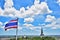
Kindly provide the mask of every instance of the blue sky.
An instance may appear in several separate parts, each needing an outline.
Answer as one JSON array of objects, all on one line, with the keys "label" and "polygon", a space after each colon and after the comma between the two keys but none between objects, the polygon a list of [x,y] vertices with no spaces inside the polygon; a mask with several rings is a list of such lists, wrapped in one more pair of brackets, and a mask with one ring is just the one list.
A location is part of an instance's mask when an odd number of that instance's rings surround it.
[{"label": "blue sky", "polygon": [[16,33],[16,29],[8,29],[6,32],[4,29],[5,24],[11,20],[16,18],[17,16],[19,18],[18,23],[19,27],[18,25],[18,35],[40,35],[41,31],[41,27],[43,27],[44,34],[47,35],[60,35],[60,0],[0,0],[0,35],[15,35]]}]

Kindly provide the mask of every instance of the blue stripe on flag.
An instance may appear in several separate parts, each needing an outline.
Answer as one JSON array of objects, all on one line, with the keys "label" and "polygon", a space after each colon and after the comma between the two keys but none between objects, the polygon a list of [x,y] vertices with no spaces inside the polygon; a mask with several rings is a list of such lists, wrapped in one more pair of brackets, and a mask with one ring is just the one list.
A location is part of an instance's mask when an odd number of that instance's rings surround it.
[{"label": "blue stripe on flag", "polygon": [[7,27],[18,25],[17,22],[11,22],[13,23],[8,23],[4,26]]}]

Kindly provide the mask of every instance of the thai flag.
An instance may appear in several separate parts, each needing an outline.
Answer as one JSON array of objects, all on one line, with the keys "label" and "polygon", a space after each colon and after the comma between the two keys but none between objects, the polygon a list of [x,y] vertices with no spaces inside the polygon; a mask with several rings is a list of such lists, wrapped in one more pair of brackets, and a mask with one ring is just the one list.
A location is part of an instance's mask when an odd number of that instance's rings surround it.
[{"label": "thai flag", "polygon": [[14,20],[10,20],[5,26],[5,30],[13,28],[17,28],[18,26],[18,20],[16,19]]}]

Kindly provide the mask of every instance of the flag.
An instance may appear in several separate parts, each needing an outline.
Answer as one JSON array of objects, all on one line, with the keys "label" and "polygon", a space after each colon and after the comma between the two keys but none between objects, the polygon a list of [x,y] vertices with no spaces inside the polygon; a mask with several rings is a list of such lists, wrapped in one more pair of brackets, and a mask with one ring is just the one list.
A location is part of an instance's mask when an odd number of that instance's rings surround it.
[{"label": "flag", "polygon": [[5,26],[5,30],[13,28],[17,28],[18,26],[18,20],[16,19],[14,20],[10,20]]}]

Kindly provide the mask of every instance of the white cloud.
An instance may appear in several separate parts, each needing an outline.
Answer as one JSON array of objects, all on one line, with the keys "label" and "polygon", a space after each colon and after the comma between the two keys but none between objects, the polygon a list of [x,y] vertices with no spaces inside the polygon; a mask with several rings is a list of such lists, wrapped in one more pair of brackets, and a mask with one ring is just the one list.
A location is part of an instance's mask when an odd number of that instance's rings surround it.
[{"label": "white cloud", "polygon": [[0,21],[0,25],[3,25],[2,21],[1,23]]},{"label": "white cloud", "polygon": [[22,15],[25,11],[25,8],[23,7],[21,9],[20,7],[20,12]]},{"label": "white cloud", "polygon": [[0,28],[3,28],[3,24],[4,23],[0,22]]},{"label": "white cloud", "polygon": [[32,27],[34,25],[25,23],[24,26],[27,27]]},{"label": "white cloud", "polygon": [[[51,22],[51,24],[46,24],[45,27],[51,27],[52,29],[56,29],[60,28],[60,18],[57,18],[57,20],[54,16],[51,21],[49,17],[46,21],[49,22]],[[54,21],[54,19],[55,19],[55,20]]]},{"label": "white cloud", "polygon": [[57,23],[55,21],[50,24],[45,25],[45,27],[56,27],[54,25]]},{"label": "white cloud", "polygon": [[[42,8],[39,9],[41,9],[43,13],[51,13],[53,11],[49,10],[48,6],[46,2],[41,2],[40,7]],[[41,7],[41,6],[42,6],[43,7]]]},{"label": "white cloud", "polygon": [[47,15],[45,22],[52,22],[56,20],[55,16]]},{"label": "white cloud", "polygon": [[34,19],[30,17],[31,18],[24,18],[24,22],[33,22],[34,20]]},{"label": "white cloud", "polygon": [[[53,11],[49,10],[49,9],[46,2],[41,2],[39,5],[39,2],[36,6],[35,4],[31,6],[28,10],[26,10],[25,14],[30,16],[34,16],[35,15],[47,13],[51,13]],[[42,6],[42,7],[41,8],[41,6]]]},{"label": "white cloud", "polygon": [[16,10],[15,13],[15,17],[23,18],[27,17],[26,16],[25,10],[26,11],[24,7],[20,8],[20,10]]},{"label": "white cloud", "polygon": [[39,4],[40,0],[35,0],[34,4]]},{"label": "white cloud", "polygon": [[[38,14],[51,13],[53,11],[49,10],[49,9],[46,2],[41,2],[40,4],[38,2],[37,5],[35,4],[30,7],[28,7],[28,10],[26,10],[24,8],[21,8],[22,11],[20,13],[22,13],[21,15],[23,15],[23,17],[34,17],[35,15],[38,15]],[[42,6],[42,7],[41,7]],[[24,14],[24,15],[23,14]]]},{"label": "white cloud", "polygon": [[45,22],[52,22],[50,24],[46,24],[45,27],[51,27],[53,29],[57,29],[59,27],[59,23],[57,26],[57,20],[59,20],[54,17],[56,16],[47,15]]},{"label": "white cloud", "polygon": [[34,27],[29,27],[29,29],[33,30],[37,29]]},{"label": "white cloud", "polygon": [[5,3],[4,8],[11,8],[13,5],[13,0],[5,0]]},{"label": "white cloud", "polygon": [[[35,4],[33,5],[29,8],[28,7],[28,11],[27,9],[24,14],[31,16],[38,15],[39,14],[50,13],[53,11],[49,10],[48,6],[46,2],[42,2],[39,4],[38,2],[36,6]],[[41,6],[42,6],[42,7],[41,8]]]},{"label": "white cloud", "polygon": [[[1,9],[0,10],[1,10],[1,14],[4,16],[15,17],[23,18],[28,17],[34,17],[35,15],[47,13],[51,13],[53,11],[49,10],[48,6],[46,2],[43,2],[39,3],[39,0],[35,0],[34,5],[33,5],[30,7],[28,6],[26,11],[24,7],[20,8],[20,10],[17,10],[13,7],[14,3],[13,5],[13,0],[5,0],[4,10]],[[37,5],[36,6],[36,4],[37,4]],[[4,14],[3,12],[4,11]]]},{"label": "white cloud", "polygon": [[15,12],[16,10],[13,6],[13,0],[5,0],[4,11],[5,12],[1,14],[4,14],[2,16],[14,17],[16,15]]},{"label": "white cloud", "polygon": [[58,29],[59,28],[60,30],[60,24],[56,24],[57,22],[53,25],[51,25],[52,27],[52,29]]},{"label": "white cloud", "polygon": [[35,27],[31,24],[29,24],[25,23],[24,26],[25,27],[32,30],[35,30]]},{"label": "white cloud", "polygon": [[51,27],[51,29],[56,29],[60,28],[60,24],[53,23],[45,25],[45,27]]},{"label": "white cloud", "polygon": [[57,0],[57,2],[60,6],[60,0]]},{"label": "white cloud", "polygon": [[15,12],[15,8],[5,8],[3,15],[6,16],[10,16],[11,17],[16,15]]},{"label": "white cloud", "polygon": [[29,9],[29,6],[27,6],[27,9]]},{"label": "white cloud", "polygon": [[[0,7],[0,12],[1,14],[0,15],[9,17],[13,17],[25,18],[24,20],[24,22],[33,22],[34,21],[33,16],[34,18],[36,14],[37,15],[47,13],[48,14],[52,12],[48,7],[47,3],[45,2],[43,2],[39,3],[39,0],[35,0],[34,5],[33,5],[30,7],[28,6],[26,11],[24,7],[20,8],[20,10],[17,10],[13,7],[14,3],[13,5],[13,0],[5,0],[4,10],[3,11]],[[35,30],[37,28],[41,29],[39,28],[41,27],[35,27],[31,24],[26,24],[28,23],[24,24],[24,27],[25,25],[28,29],[29,28],[33,30],[34,29]],[[51,19],[52,21],[54,17],[52,17]],[[27,18],[24,17],[29,17]],[[37,5],[36,6],[36,4],[37,4]],[[51,17],[51,16],[50,15],[50,17]],[[49,20],[50,22],[50,19]],[[5,22],[5,24],[6,24],[6,23]]]},{"label": "white cloud", "polygon": [[39,26],[33,26],[35,25],[25,23],[24,25],[24,29],[25,28],[36,31],[37,29],[41,29],[41,27]]},{"label": "white cloud", "polygon": [[0,15],[2,16],[4,12],[4,10],[2,10],[1,6],[0,9]]},{"label": "white cloud", "polygon": [[42,27],[34,26],[33,27],[29,27],[30,30],[32,30],[40,32],[41,28]]}]

